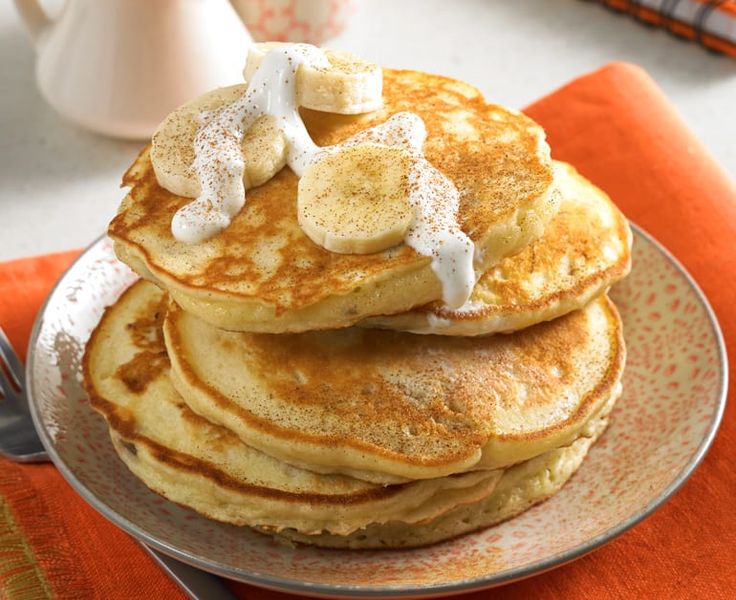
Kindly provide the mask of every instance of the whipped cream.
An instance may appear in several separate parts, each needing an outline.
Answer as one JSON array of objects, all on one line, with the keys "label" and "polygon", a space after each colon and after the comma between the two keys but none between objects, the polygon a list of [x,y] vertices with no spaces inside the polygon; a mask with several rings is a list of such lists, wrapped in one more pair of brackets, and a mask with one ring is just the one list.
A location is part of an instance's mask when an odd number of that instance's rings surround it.
[{"label": "whipped cream", "polygon": [[319,147],[312,141],[298,112],[295,74],[300,66],[328,67],[329,63],[323,51],[308,44],[286,44],[268,52],[242,97],[233,103],[201,115],[202,124],[195,137],[195,159],[193,165],[201,186],[201,195],[177,212],[172,221],[172,234],[180,241],[194,243],[206,240],[227,227],[246,202],[243,182],[244,164],[241,147],[244,134],[262,115],[272,116],[287,140],[287,164],[299,178],[308,166],[344,148],[369,143],[402,148],[413,154],[409,177],[409,201],[414,210],[414,218],[404,242],[420,254],[431,257],[431,267],[442,284],[444,304],[451,308],[462,306],[468,299],[476,282],[474,267],[474,243],[461,230],[457,221],[459,193],[455,185],[423,156],[422,150],[426,135],[426,126],[418,115],[408,112],[397,113],[380,125],[364,130],[335,146]]},{"label": "whipped cream", "polygon": [[405,243],[423,255],[432,257],[431,267],[443,286],[443,303],[450,308],[460,307],[469,299],[476,281],[474,266],[474,243],[460,228],[456,218],[459,207],[459,193],[453,182],[422,157],[413,162],[409,175],[409,201],[415,208],[415,219],[406,236]]},{"label": "whipped cream", "polygon": [[194,243],[206,240],[228,226],[231,220],[244,206],[245,196],[243,177],[245,168],[241,147],[244,134],[261,116],[269,115],[275,118],[287,141],[288,147],[287,164],[299,177],[320,149],[312,140],[298,112],[296,88],[296,72],[302,64],[327,68],[329,63],[323,51],[308,44],[289,44],[268,53],[241,98],[232,103],[201,115],[202,124],[195,137],[194,147],[195,157],[193,166],[201,186],[201,193],[197,198],[177,211],[172,221],[172,232],[175,238],[183,242]]}]

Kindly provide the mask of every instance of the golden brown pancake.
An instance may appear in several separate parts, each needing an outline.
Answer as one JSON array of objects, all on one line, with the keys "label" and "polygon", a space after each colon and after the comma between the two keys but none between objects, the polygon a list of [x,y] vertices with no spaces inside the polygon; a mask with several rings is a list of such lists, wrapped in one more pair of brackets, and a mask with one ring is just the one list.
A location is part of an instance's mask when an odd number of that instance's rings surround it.
[{"label": "golden brown pancake", "polygon": [[569,446],[552,449],[531,460],[506,469],[480,471],[389,486],[376,485],[341,475],[322,475],[296,468],[247,446],[229,430],[213,424],[192,412],[175,392],[168,375],[169,366],[162,337],[161,323],[166,307],[164,294],[150,283],[141,282],[131,287],[105,314],[89,341],[83,362],[85,382],[93,407],[107,419],[114,448],[131,471],[153,490],[175,502],[192,508],[210,518],[239,525],[248,525],[317,545],[345,547],[401,547],[419,545],[446,539],[516,513],[555,492],[579,465],[593,440],[600,434],[616,396],[612,396],[596,417],[583,427]]},{"label": "golden brown pancake", "polygon": [[[234,331],[282,332],[344,327],[371,315],[399,313],[441,298],[442,286],[430,267],[430,260],[403,244],[382,252],[368,255],[334,254],[313,243],[298,226],[296,212],[297,177],[287,167],[265,184],[248,192],[246,205],[225,230],[204,243],[188,244],[177,241],[170,232],[171,218],[189,199],[174,195],[158,186],[146,149],[124,176],[124,185],[132,187],[109,228],[118,256],[143,276],[163,286],[184,309],[217,326]],[[553,183],[553,168],[542,128],[520,113],[487,103],[477,89],[453,79],[418,72],[385,70],[384,75],[384,109],[354,117],[301,110],[310,133],[319,146],[337,143],[362,130],[381,123],[399,111],[413,111],[424,120],[429,134],[423,150],[427,158],[454,182],[461,194],[458,221],[476,245],[479,271],[483,271],[540,236],[560,204]]]},{"label": "golden brown pancake", "polygon": [[603,295],[584,309],[508,336],[474,337],[421,336],[385,330],[355,328],[287,335],[252,334],[222,331],[171,304],[164,326],[165,341],[172,364],[172,382],[189,406],[200,415],[235,432],[246,443],[283,461],[320,472],[346,474],[371,481],[388,482],[434,478],[472,470],[505,467],[571,442],[618,390],[625,354],[620,319],[612,303]]},{"label": "golden brown pancake", "polygon": [[214,425],[191,411],[173,389],[168,374],[169,367],[161,332],[165,303],[163,293],[150,283],[140,282],[132,287],[106,312],[88,344],[84,359],[85,384],[93,407],[107,419],[115,449],[129,468],[150,487],[173,501],[192,507],[212,518],[241,525],[292,527],[301,532],[347,534],[371,523],[394,519],[409,523],[433,518],[462,503],[482,499],[492,491],[502,473],[489,471],[386,487],[337,475],[320,475],[290,466],[247,446],[227,429]]},{"label": "golden brown pancake", "polygon": [[453,310],[438,302],[401,314],[368,318],[360,326],[388,328],[424,334],[453,335],[482,335],[519,330],[555,318],[582,307],[627,275],[631,267],[631,233],[627,220],[604,193],[581,176],[569,165],[556,162],[556,183],[562,197],[561,207],[541,237],[514,256],[506,258],[481,276],[468,303],[460,309]]}]

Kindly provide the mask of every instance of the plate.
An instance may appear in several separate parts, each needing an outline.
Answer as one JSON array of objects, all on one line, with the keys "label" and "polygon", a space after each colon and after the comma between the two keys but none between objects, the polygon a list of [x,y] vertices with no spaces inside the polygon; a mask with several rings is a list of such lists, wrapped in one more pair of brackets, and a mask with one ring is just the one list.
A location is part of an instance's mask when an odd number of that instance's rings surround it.
[{"label": "plate", "polygon": [[57,284],[40,313],[31,338],[27,370],[32,414],[43,442],[57,468],[81,496],[108,519],[138,539],[167,554],[208,571],[259,586],[311,595],[422,597],[480,589],[527,577],[580,557],[623,533],[663,504],[682,485],[702,459],[714,437],[725,407],[727,372],[724,345],[717,321],[704,295],[679,263],[651,237],[635,228],[632,274],[611,291],[623,318],[628,351],[623,394],[612,415],[611,425],[572,480],[552,499],[501,525],[427,548],[397,551],[342,551],[284,546],[248,529],[210,521],[191,511],[169,502],[149,490],[131,474],[113,451],[104,420],[92,410],[81,385],[80,363],[85,343],[103,312],[137,277],[114,257],[110,240],[101,238],[79,257]]}]

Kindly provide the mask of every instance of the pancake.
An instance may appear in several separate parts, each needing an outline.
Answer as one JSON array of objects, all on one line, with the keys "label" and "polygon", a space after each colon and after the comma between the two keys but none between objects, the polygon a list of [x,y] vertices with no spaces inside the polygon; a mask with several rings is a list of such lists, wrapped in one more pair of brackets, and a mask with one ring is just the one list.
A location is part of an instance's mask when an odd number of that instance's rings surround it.
[{"label": "pancake", "polygon": [[[170,232],[172,216],[190,200],[170,193],[158,186],[146,148],[125,175],[123,183],[131,188],[109,228],[119,258],[143,276],[166,288],[180,306],[214,325],[229,330],[279,333],[345,327],[373,315],[400,313],[442,298],[442,286],[430,266],[430,260],[404,244],[378,253],[362,255],[332,253],[313,243],[297,224],[297,178],[287,167],[262,186],[249,190],[246,205],[227,228],[206,242],[190,245],[176,240]],[[318,146],[338,143],[360,131],[386,121],[392,114],[409,110],[421,116],[429,132],[424,148],[425,157],[454,182],[460,193],[459,221],[462,229],[476,244],[477,269],[480,273],[539,237],[559,206],[559,195],[554,188],[552,164],[542,128],[520,113],[486,103],[478,89],[450,78],[416,72],[384,69],[384,108],[364,115],[338,115],[302,109],[303,119]]]},{"label": "pancake", "polygon": [[589,423],[579,438],[567,446],[549,451],[530,460],[505,469],[492,493],[480,501],[461,505],[434,519],[424,522],[410,525],[397,521],[371,525],[345,536],[338,536],[326,533],[315,535],[305,535],[293,529],[277,531],[261,528],[263,532],[288,541],[331,548],[367,549],[420,547],[446,540],[502,522],[516,516],[557,493],[580,467],[590,448],[607,427],[608,419],[607,413]]},{"label": "pancake", "polygon": [[185,402],[197,413],[237,434],[245,443],[286,462],[323,473],[341,473],[370,481],[389,483],[417,479],[430,479],[478,469],[495,469],[515,464],[571,442],[618,391],[625,355],[620,317],[609,299],[603,295],[579,311],[508,336],[474,337],[421,336],[385,330],[358,328],[284,335],[249,334],[219,330],[171,303],[163,328],[173,383]]},{"label": "pancake", "polygon": [[616,396],[612,396],[598,415],[581,429],[577,438],[565,447],[553,449],[533,459],[506,469],[487,470],[387,486],[382,486],[340,475],[322,475],[296,468],[247,446],[235,434],[196,415],[186,406],[171,384],[161,325],[166,306],[164,294],[150,283],[140,282],[129,289],[116,304],[108,308],[89,341],[83,362],[85,383],[93,407],[107,419],[114,448],[127,467],[151,489],[210,518],[238,525],[247,525],[294,540],[329,547],[408,547],[440,541],[509,517],[556,492],[580,464],[593,440],[601,433]]},{"label": "pancake", "polygon": [[384,487],[338,475],[320,475],[290,466],[247,446],[228,430],[212,424],[193,413],[176,393],[170,382],[168,362],[161,334],[161,322],[165,309],[162,292],[150,283],[140,282],[129,289],[116,304],[107,310],[88,344],[84,359],[85,384],[93,407],[106,418],[115,449],[131,471],[153,490],[173,501],[192,508],[213,519],[240,525],[256,525],[279,528],[288,527],[303,533],[347,534],[371,523],[398,519],[407,523],[431,519],[462,503],[480,500],[492,491],[501,475],[500,471],[487,471]]},{"label": "pancake", "polygon": [[474,336],[519,330],[563,315],[582,307],[628,273],[631,267],[631,232],[626,219],[605,194],[577,173],[570,165],[556,163],[556,183],[562,197],[560,209],[545,230],[543,236],[512,257],[507,257],[480,278],[468,303],[460,309],[452,310],[437,302],[402,314],[368,318],[359,325],[400,330],[423,334]]}]

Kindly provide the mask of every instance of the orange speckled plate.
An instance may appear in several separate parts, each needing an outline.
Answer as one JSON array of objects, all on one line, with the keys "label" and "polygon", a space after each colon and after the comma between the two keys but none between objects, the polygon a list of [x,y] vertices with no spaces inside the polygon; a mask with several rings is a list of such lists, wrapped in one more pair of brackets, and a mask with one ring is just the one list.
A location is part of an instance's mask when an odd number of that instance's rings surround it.
[{"label": "orange speckled plate", "polygon": [[85,342],[103,312],[136,277],[115,259],[109,240],[103,238],[91,246],[61,278],[37,320],[29,350],[28,372],[32,410],[38,431],[55,465],[83,498],[118,526],[160,551],[214,573],[266,587],[312,595],[349,597],[370,596],[422,597],[480,589],[526,577],[575,559],[616,537],[653,512],[681,486],[702,459],[714,437],[725,406],[727,374],[724,345],[715,316],[694,281],[667,251],[642,231],[635,229],[632,274],[611,291],[623,317],[629,354],[623,394],[614,411],[610,426],[573,479],[554,498],[499,526],[424,549],[396,551],[333,551],[306,547],[288,548],[248,529],[212,522],[151,492],[128,471],[113,450],[104,420],[91,410],[81,385],[80,362]]}]

